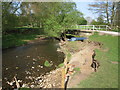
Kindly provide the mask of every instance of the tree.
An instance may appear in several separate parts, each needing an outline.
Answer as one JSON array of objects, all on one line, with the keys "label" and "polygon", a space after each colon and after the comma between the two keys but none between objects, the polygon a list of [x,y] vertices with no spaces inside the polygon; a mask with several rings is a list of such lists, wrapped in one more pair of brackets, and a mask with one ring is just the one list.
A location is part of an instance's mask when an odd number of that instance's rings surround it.
[{"label": "tree", "polygon": [[112,23],[114,15],[115,15],[116,7],[115,6],[115,2],[111,2],[107,0],[107,1],[100,2],[96,2],[92,4],[89,4],[90,8],[88,9],[94,11],[94,12],[99,14],[100,15],[104,16],[104,18],[105,18],[107,23],[110,24]]},{"label": "tree", "polygon": [[[15,3],[11,2],[13,3],[4,3],[3,5],[3,10],[5,10],[7,11],[7,15],[5,11],[2,13],[6,16],[3,17],[4,22],[3,23],[3,27],[6,28],[5,30],[11,29],[18,26],[20,27],[25,26],[31,25],[31,27],[38,26],[36,27],[43,28],[44,32],[49,36],[54,37],[60,37],[60,34],[64,32],[70,28],[78,23],[78,19],[80,24],[81,22],[79,21],[85,22],[84,18],[82,13],[76,10],[76,4],[72,2],[36,2],[27,2]],[[12,22],[14,23],[7,23],[12,21],[8,19],[15,19]],[[11,27],[9,28],[4,27],[6,26],[6,25]],[[4,4],[8,4],[9,7],[7,7]],[[19,23],[17,23],[18,21],[16,20],[19,20]],[[7,16],[8,13],[9,17]]]},{"label": "tree", "polygon": [[119,13],[120,9],[120,0],[119,2],[115,2],[115,5],[116,9],[115,14],[113,18],[113,21],[112,26],[116,26],[114,27],[120,29],[120,11]]},{"label": "tree", "polygon": [[58,9],[54,9],[54,5],[52,5],[51,10],[53,10],[51,15],[50,13],[50,17],[46,20],[45,21],[44,27],[44,31],[50,36],[58,37],[59,38],[61,33],[65,32],[65,30],[67,30],[72,27],[72,25],[78,24],[77,23],[78,18],[83,14],[79,12],[78,12],[75,7],[76,7],[75,3],[57,3],[56,8],[58,7]]},{"label": "tree", "polygon": [[92,20],[91,24],[94,25],[106,25],[107,23],[106,24],[102,15],[100,15],[95,22],[95,20]]},{"label": "tree", "polygon": [[[2,2],[2,24],[3,34],[7,32],[6,31],[10,30],[17,26],[18,24],[18,15],[17,17],[16,12],[18,8],[18,3],[8,2]],[[17,7],[16,5],[17,3]]]},{"label": "tree", "polygon": [[78,25],[86,25],[87,24],[87,20],[86,20],[82,17],[78,19],[77,22]]},{"label": "tree", "polygon": [[92,18],[90,17],[86,17],[87,23],[87,25],[90,25],[92,21]]}]

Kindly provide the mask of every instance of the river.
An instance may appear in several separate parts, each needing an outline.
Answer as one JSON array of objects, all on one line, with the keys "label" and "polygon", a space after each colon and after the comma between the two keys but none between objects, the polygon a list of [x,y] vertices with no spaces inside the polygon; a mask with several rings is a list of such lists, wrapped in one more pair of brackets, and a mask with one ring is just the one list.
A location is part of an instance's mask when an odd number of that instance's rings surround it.
[{"label": "river", "polygon": [[[31,82],[25,78],[27,77],[25,76],[36,76],[36,77],[41,75],[42,73],[43,75],[50,71],[55,69],[59,64],[63,62],[64,56],[64,54],[60,52],[57,52],[57,48],[59,47],[58,42],[59,41],[47,40],[46,41],[42,41],[33,43],[18,47],[14,48],[10,48],[10,49],[3,50],[2,55],[2,63],[3,67],[2,69],[3,71],[2,75],[3,79],[3,89],[6,88],[10,87],[9,86],[9,85],[5,83],[8,81],[12,81],[13,77],[16,76],[17,78],[18,79],[22,80],[23,83],[27,82]],[[51,67],[48,67],[44,66],[44,63],[46,60],[53,64]]]}]

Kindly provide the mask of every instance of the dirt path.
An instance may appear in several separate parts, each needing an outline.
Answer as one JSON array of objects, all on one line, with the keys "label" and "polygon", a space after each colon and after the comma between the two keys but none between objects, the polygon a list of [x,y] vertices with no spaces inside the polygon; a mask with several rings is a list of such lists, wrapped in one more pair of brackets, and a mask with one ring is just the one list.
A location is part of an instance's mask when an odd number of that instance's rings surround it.
[{"label": "dirt path", "polygon": [[95,42],[85,42],[87,43],[81,43],[85,45],[84,46],[83,49],[76,53],[72,55],[72,57],[69,63],[71,65],[75,65],[76,68],[80,68],[80,71],[75,74],[76,75],[71,75],[69,80],[68,83],[67,88],[72,88],[76,86],[78,84],[83,80],[87,78],[93,71],[91,67],[92,61],[92,56],[94,52],[95,49],[100,47],[100,44]]}]

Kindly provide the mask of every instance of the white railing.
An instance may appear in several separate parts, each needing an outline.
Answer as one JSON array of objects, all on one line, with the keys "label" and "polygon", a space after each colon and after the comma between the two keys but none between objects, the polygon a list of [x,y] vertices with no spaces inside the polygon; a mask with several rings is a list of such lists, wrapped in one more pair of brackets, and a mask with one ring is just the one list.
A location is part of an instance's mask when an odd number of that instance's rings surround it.
[{"label": "white railing", "polygon": [[76,29],[85,30],[101,30],[106,31],[110,29],[111,28],[107,25],[76,25]]}]

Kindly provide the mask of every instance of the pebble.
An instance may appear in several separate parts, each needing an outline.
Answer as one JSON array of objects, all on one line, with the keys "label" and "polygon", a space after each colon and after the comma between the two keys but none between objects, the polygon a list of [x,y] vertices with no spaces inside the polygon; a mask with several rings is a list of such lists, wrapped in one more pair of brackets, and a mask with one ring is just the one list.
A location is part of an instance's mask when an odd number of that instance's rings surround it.
[{"label": "pebble", "polygon": [[39,82],[42,82],[44,80],[39,80]]},{"label": "pebble", "polygon": [[22,87],[26,87],[27,85],[28,84],[23,84]]},{"label": "pebble", "polygon": [[51,88],[53,86],[50,84],[48,84],[48,88]]},{"label": "pebble", "polygon": [[37,77],[37,79],[43,79],[41,77]]},{"label": "pebble", "polygon": [[55,86],[54,82],[53,85],[54,86]]},{"label": "pebble", "polygon": [[33,58],[34,62],[35,61],[37,60]]},{"label": "pebble", "polygon": [[17,70],[19,67],[16,67]]},{"label": "pebble", "polygon": [[38,65],[38,67],[41,67],[41,65]]},{"label": "pebble", "polygon": [[26,75],[25,79],[29,79]]},{"label": "pebble", "polygon": [[18,56],[15,57],[18,58]]},{"label": "pebble", "polygon": [[31,76],[27,77],[32,80],[32,77]]},{"label": "pebble", "polygon": [[52,72],[49,73],[52,74]]},{"label": "pebble", "polygon": [[26,56],[29,57],[31,56]]},{"label": "pebble", "polygon": [[8,68],[5,69],[8,70]]},{"label": "pebble", "polygon": [[8,82],[7,80],[7,84],[11,85],[12,86],[14,82]]},{"label": "pebble", "polygon": [[43,68],[43,66],[40,67]]},{"label": "pebble", "polygon": [[22,80],[18,80],[18,82],[22,82]]},{"label": "pebble", "polygon": [[45,73],[48,75],[50,73]]},{"label": "pebble", "polygon": [[33,67],[32,67],[33,69],[35,68]]},{"label": "pebble", "polygon": [[27,75],[28,74],[32,74],[28,71],[25,71]]}]

